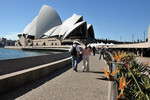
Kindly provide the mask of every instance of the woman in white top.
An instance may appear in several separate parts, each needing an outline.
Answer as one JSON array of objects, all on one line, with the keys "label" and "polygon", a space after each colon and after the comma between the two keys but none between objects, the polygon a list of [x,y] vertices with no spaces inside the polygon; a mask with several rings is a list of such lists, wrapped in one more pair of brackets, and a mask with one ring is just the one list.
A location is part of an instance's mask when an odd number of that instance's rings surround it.
[{"label": "woman in white top", "polygon": [[85,70],[88,71],[89,71],[89,61],[90,49],[91,48],[87,47],[87,43],[86,42],[85,46],[82,51],[83,57],[83,64],[82,69],[83,73]]}]

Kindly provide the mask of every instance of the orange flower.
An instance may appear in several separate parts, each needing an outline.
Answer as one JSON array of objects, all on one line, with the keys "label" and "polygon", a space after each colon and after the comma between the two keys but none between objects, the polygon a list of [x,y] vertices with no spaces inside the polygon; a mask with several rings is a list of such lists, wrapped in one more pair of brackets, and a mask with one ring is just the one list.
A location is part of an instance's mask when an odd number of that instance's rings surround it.
[{"label": "orange flower", "polygon": [[117,54],[115,52],[115,56],[112,57],[118,62],[120,61],[120,60]]},{"label": "orange flower", "polygon": [[104,69],[104,72],[106,76],[108,79],[108,80],[112,80],[110,79],[113,78],[113,74],[114,75],[118,72],[118,68],[113,72],[111,73],[106,71],[106,69]]},{"label": "orange flower", "polygon": [[146,66],[149,66],[149,62],[148,60]]},{"label": "orange flower", "polygon": [[127,60],[130,60],[130,57],[128,57]]},{"label": "orange flower", "polygon": [[126,53],[123,53],[123,50],[119,56],[120,59],[124,57]]},{"label": "orange flower", "polygon": [[123,93],[120,93],[118,97],[116,98],[120,99],[123,95]]},{"label": "orange flower", "polygon": [[117,67],[115,71],[111,73],[112,76],[116,74],[118,72],[118,68]]},{"label": "orange flower", "polygon": [[123,93],[125,86],[129,84],[131,80],[130,81],[126,83],[126,81],[124,77],[125,76],[122,76],[119,81],[119,85],[121,92],[117,98],[121,98],[119,97],[123,96]]},{"label": "orange flower", "polygon": [[115,52],[115,56],[112,57],[118,62],[124,57],[126,53],[123,53],[123,50],[120,55],[120,52],[118,52],[118,56]]}]

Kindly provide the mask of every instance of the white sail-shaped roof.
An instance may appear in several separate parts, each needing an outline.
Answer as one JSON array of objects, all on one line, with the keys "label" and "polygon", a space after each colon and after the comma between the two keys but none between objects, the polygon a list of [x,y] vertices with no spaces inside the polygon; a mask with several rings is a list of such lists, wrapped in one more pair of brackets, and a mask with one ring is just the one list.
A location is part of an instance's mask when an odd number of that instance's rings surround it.
[{"label": "white sail-shaped roof", "polygon": [[87,27],[88,30],[91,26],[91,24],[88,24]]},{"label": "white sail-shaped roof", "polygon": [[64,21],[62,25],[57,28],[50,36],[62,36],[73,26],[78,22],[83,20],[82,16],[81,16],[74,14],[73,13],[72,17],[71,17]]},{"label": "white sail-shaped roof", "polygon": [[52,8],[46,5],[44,5],[41,9],[38,16],[36,27],[36,34],[35,38],[40,38],[43,34],[49,30],[54,27],[62,24],[62,22],[59,16],[56,11]]},{"label": "white sail-shaped roof", "polygon": [[62,39],[66,39],[71,38],[71,39],[78,38],[84,39],[88,38],[89,39],[93,39],[94,37],[94,33],[93,26],[91,24],[87,25],[86,21],[83,21],[83,16],[75,14],[74,14],[69,18],[62,23],[61,19],[60,18],[56,11],[52,8],[46,5],[44,5],[41,9],[37,17],[35,17],[33,21],[27,25],[23,32],[23,34],[26,34],[26,38],[36,39],[45,38],[54,37],[58,37]]},{"label": "white sail-shaped roof", "polygon": [[61,26],[61,30],[59,36],[64,35],[68,29],[76,24],[77,22],[82,21],[83,21],[83,17],[76,14],[73,14],[72,17],[71,17],[64,21],[62,25]]},{"label": "white sail-shaped roof", "polygon": [[92,37],[90,38],[95,38],[94,32],[92,24],[88,24],[87,26],[88,36]]},{"label": "white sail-shaped roof", "polygon": [[51,29],[45,33],[44,32],[44,36],[49,36],[47,37],[51,36],[51,34],[61,25],[57,26],[56,26]]},{"label": "white sail-shaped roof", "polygon": [[32,22],[28,33],[26,34],[35,36],[36,30],[36,25],[38,16],[36,16]]},{"label": "white sail-shaped roof", "polygon": [[60,33],[62,28],[62,25],[61,25],[50,35],[51,37],[55,36],[59,36]]},{"label": "white sail-shaped roof", "polygon": [[81,19],[82,19],[81,22],[82,20],[83,22],[82,16],[75,14],[73,14],[72,17],[71,17],[64,21],[62,25],[69,27],[74,25],[75,24]]},{"label": "white sail-shaped roof", "polygon": [[36,26],[37,25],[33,26],[31,30],[26,34],[30,35],[35,36],[36,32]]},{"label": "white sail-shaped roof", "polygon": [[73,30],[74,30],[80,26],[84,24],[86,24],[86,22],[84,21],[80,22],[79,22],[73,26],[67,31],[63,37],[64,40],[68,35],[70,35],[71,34]]},{"label": "white sail-shaped roof", "polygon": [[[37,15],[30,24],[28,24],[26,28],[25,28],[23,33],[26,34],[35,36],[36,31],[35,28],[36,30],[37,17]],[[33,31],[33,29],[34,29],[34,30]]]},{"label": "white sail-shaped roof", "polygon": [[25,28],[23,32],[25,34],[27,34],[29,31],[31,24],[30,22]]}]

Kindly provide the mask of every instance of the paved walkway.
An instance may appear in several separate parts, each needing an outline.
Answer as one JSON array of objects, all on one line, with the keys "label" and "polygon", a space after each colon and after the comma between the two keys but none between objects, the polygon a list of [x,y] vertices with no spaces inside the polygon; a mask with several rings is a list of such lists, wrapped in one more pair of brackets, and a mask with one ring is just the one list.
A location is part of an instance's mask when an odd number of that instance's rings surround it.
[{"label": "paved walkway", "polygon": [[106,67],[106,64],[104,60],[98,60],[98,55],[95,56],[90,56],[90,72],[82,72],[81,70],[82,64],[83,62],[81,61],[78,65],[78,72],[76,72],[69,68],[72,66],[70,66],[60,71],[58,71],[54,73],[53,74],[41,79],[24,86],[16,90],[10,92],[1,96],[1,100],[15,100],[13,99],[20,100],[107,100],[108,94],[108,81],[95,79],[101,76],[105,76],[102,70],[103,69]]},{"label": "paved walkway", "polygon": [[[138,62],[142,63],[141,62],[145,64],[147,64],[148,61],[150,64],[150,57],[137,57],[135,58],[139,61]],[[150,66],[150,65],[149,64],[149,66]]]}]

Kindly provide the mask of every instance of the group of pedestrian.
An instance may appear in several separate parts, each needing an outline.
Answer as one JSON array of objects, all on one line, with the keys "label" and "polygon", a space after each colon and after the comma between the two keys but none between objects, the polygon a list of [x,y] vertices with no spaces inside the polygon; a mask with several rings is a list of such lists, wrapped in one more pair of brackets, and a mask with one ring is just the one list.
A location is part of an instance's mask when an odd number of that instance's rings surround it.
[{"label": "group of pedestrian", "polygon": [[99,51],[100,57],[99,55],[99,59],[100,61],[102,56],[104,60],[105,56],[106,58],[106,51],[111,52],[111,49],[109,49],[109,46],[103,47],[105,46],[102,46]]},{"label": "group of pedestrian", "polygon": [[[72,66],[73,70],[77,72],[78,59],[78,55],[80,55],[81,56],[83,61],[82,70],[83,72],[88,71],[89,71],[89,62],[90,50],[94,51],[93,52],[93,56],[95,56],[95,53],[96,49],[93,45],[93,48],[87,46],[89,45],[87,43],[83,44],[85,45],[84,48],[80,49],[77,44],[79,43],[77,41],[73,41],[73,45],[70,47],[69,52],[71,53],[72,61]],[[99,51],[100,56],[99,59],[100,60],[101,60],[101,56],[103,56],[104,59],[104,52],[105,50],[103,45],[102,47]]]},{"label": "group of pedestrian", "polygon": [[74,69],[77,73],[78,56],[80,54],[82,54],[83,64],[82,69],[83,73],[85,71],[89,71],[89,61],[90,49],[91,48],[87,47],[87,43],[86,42],[84,48],[80,50],[77,44],[79,43],[77,41],[73,41],[73,44],[70,48],[69,52],[71,53],[72,61],[72,65],[73,71]]}]

